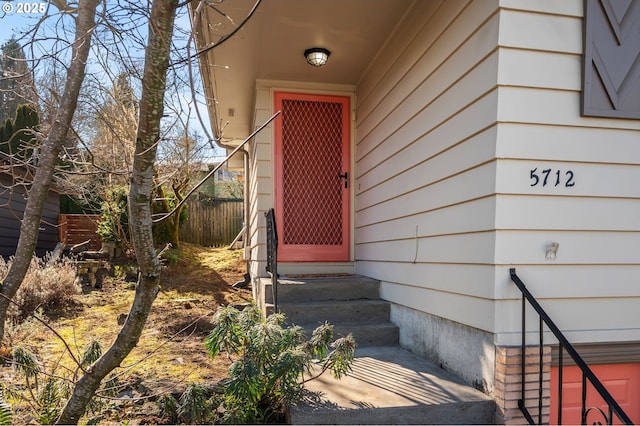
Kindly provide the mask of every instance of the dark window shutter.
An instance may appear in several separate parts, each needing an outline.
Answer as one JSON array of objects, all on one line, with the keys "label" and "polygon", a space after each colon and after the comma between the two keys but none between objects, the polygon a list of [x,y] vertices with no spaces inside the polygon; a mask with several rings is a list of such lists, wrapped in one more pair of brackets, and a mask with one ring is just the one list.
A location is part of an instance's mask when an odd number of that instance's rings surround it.
[{"label": "dark window shutter", "polygon": [[585,0],[583,85],[582,98],[582,114],[587,116],[640,119],[640,0]]}]

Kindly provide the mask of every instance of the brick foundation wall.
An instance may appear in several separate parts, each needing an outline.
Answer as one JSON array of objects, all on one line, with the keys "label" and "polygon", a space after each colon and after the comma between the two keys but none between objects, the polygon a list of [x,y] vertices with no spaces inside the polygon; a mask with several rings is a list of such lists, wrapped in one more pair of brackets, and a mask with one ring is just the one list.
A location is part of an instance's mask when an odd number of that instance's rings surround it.
[{"label": "brick foundation wall", "polygon": [[[521,397],[521,347],[496,347],[494,398],[496,403],[495,423],[500,424],[528,424],[518,406],[518,401]],[[538,346],[525,348],[525,405],[534,420],[538,422],[539,376],[539,370],[540,350]],[[550,411],[550,382],[551,360],[551,347],[546,345],[543,349],[543,354],[542,417],[542,424],[548,424]]]}]

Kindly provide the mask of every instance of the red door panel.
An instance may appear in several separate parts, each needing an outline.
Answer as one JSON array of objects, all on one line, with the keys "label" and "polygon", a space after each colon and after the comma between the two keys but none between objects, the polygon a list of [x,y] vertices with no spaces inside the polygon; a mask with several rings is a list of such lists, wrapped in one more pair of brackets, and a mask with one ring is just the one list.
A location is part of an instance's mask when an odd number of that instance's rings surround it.
[{"label": "red door panel", "polygon": [[349,122],[349,97],[300,94],[277,92],[275,96],[275,108],[282,111],[275,124],[275,208],[279,239],[279,261],[349,261],[349,221],[350,135]]},{"label": "red door panel", "polygon": [[[640,364],[613,364],[609,365],[594,365],[590,367],[621,407],[630,417],[634,424],[640,424]],[[563,372],[563,401],[562,424],[581,424],[581,410],[582,374],[578,367],[564,367]],[[551,399],[550,403],[551,415],[551,424],[558,424],[558,367],[553,367],[551,371]],[[607,407],[592,386],[587,381],[587,394],[586,407],[597,407],[607,413]],[[605,419],[593,409],[587,417],[587,424],[601,423],[606,424]],[[615,415],[613,424],[620,424]]]}]

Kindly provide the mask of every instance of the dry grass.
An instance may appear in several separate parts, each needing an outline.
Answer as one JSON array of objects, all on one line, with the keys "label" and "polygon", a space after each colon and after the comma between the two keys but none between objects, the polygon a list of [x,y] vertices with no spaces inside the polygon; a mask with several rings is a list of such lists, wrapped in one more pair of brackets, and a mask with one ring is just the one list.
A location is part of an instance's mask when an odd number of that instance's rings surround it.
[{"label": "dry grass", "polygon": [[[162,278],[162,288],[156,300],[139,344],[116,372],[121,375],[121,381],[131,380],[140,383],[155,393],[166,391],[179,391],[191,383],[202,382],[215,382],[225,376],[228,365],[223,358],[213,360],[208,356],[203,346],[203,340],[210,330],[208,318],[220,305],[248,303],[251,297],[250,291],[233,289],[230,285],[241,280],[246,269],[239,250],[232,251],[225,248],[203,248],[184,244],[177,264],[164,268]],[[134,284],[115,279],[107,278],[102,289],[88,292],[79,297],[79,303],[72,309],[58,314],[50,322],[75,353],[76,357],[80,357],[85,347],[93,340],[99,340],[105,351],[115,338],[121,327],[117,321],[125,318],[134,295]],[[65,345],[43,326],[33,325],[17,332],[24,334],[17,339],[33,351],[44,366],[44,371],[61,370],[61,365],[73,369],[72,360],[65,353]],[[19,380],[7,365],[0,367],[0,382]]]}]

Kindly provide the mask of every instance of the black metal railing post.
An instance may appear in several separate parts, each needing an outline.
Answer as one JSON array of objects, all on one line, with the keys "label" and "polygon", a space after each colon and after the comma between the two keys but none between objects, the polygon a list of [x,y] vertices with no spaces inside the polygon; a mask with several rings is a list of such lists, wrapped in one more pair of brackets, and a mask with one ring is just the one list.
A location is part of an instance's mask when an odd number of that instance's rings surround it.
[{"label": "black metal railing post", "polygon": [[558,424],[562,425],[562,412],[563,390],[563,385],[562,387],[563,379],[563,372],[564,364],[563,360],[564,350],[562,343],[560,343],[559,346],[558,371],[558,412],[557,414]]},{"label": "black metal railing post", "polygon": [[[543,393],[542,388],[543,382],[542,378],[544,364],[543,359],[543,344],[544,324],[558,340],[560,353],[559,372],[559,391],[558,424],[562,424],[562,370],[564,366],[562,360],[563,352],[566,351],[571,357],[577,366],[582,372],[582,387],[581,418],[582,424],[586,424],[588,414],[592,411],[599,412],[605,419],[607,424],[613,424],[613,413],[624,424],[629,425],[633,424],[629,417],[611,395],[560,330],[544,310],[532,294],[528,290],[522,280],[517,276],[515,268],[510,268],[510,278],[522,293],[522,358],[522,389],[521,398],[518,402],[518,406],[529,424],[535,424],[525,404],[525,372],[526,326],[525,299],[539,315],[539,343],[540,347],[539,380],[538,424],[542,424],[542,401]],[[608,416],[599,407],[586,407],[587,380],[599,394],[608,406]]]},{"label": "black metal railing post", "polygon": [[265,213],[266,221],[267,245],[267,261],[266,270],[270,275],[272,279],[272,295],[274,308],[274,312],[278,312],[277,288],[278,284],[277,259],[278,237],[276,226],[275,213],[273,207]]},{"label": "black metal railing post", "polygon": [[521,301],[521,376],[521,397],[517,402],[520,410],[529,424],[535,424],[525,404],[526,399],[525,395],[526,391],[526,373],[525,369],[526,363],[526,355],[525,351],[526,347],[526,299],[523,294]]},{"label": "black metal railing post", "polygon": [[[539,317],[539,363],[538,386],[538,424],[542,424],[543,393],[543,386],[544,356],[544,342],[543,329],[544,325],[543,322],[542,317]],[[524,370],[524,364],[523,367]]]}]

